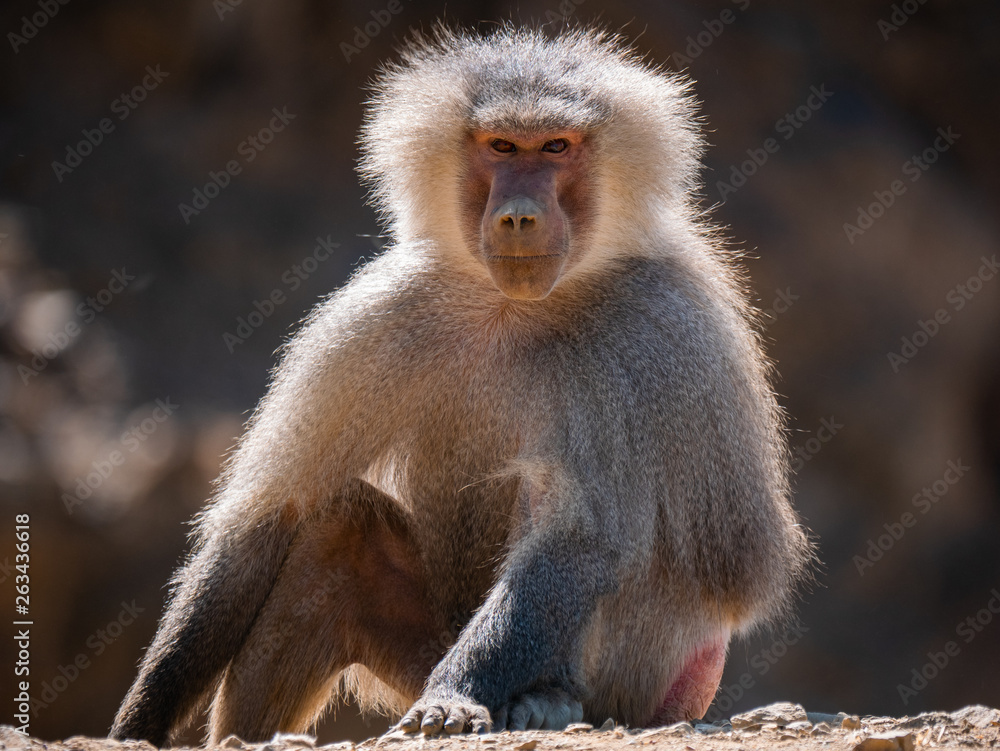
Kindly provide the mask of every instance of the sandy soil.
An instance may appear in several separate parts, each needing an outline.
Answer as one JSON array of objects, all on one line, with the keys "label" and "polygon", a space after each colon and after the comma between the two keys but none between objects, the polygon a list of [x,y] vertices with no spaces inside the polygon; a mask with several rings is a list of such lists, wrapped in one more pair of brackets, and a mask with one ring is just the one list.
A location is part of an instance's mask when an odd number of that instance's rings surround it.
[{"label": "sandy soil", "polygon": [[[278,736],[267,744],[246,744],[232,736],[216,746],[205,747],[212,751],[344,751],[385,749],[389,751],[418,751],[472,749],[479,751],[543,751],[549,749],[625,749],[652,747],[666,751],[754,751],[768,749],[818,749],[862,751],[914,751],[918,749],[972,749],[1000,747],[1000,710],[974,705],[952,713],[934,712],[908,718],[862,717],[808,713],[799,705],[782,703],[756,709],[715,725],[683,723],[665,728],[634,730],[614,725],[610,720],[598,729],[588,725],[574,725],[563,731],[538,731],[428,738],[391,734],[356,744],[348,742],[317,747],[310,736]],[[0,748],[28,751],[153,751],[153,746],[143,742],[119,742],[98,738],[74,737],[59,742],[47,742],[23,736],[8,726],[0,726]]]}]

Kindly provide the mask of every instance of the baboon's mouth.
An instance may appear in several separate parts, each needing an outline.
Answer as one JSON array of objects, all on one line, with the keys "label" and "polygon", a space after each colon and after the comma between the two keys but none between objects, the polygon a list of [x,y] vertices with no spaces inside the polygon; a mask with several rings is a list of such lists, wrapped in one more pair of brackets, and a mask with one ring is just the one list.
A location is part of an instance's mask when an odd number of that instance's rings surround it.
[{"label": "baboon's mouth", "polygon": [[544,253],[528,255],[516,254],[499,254],[486,256],[486,261],[529,261],[534,260],[559,258],[563,254],[556,252],[551,253]]},{"label": "baboon's mouth", "polygon": [[516,299],[541,299],[547,296],[560,277],[566,258],[562,253],[539,254],[535,251],[532,255],[486,255],[483,260],[488,272],[497,288],[507,296]]}]

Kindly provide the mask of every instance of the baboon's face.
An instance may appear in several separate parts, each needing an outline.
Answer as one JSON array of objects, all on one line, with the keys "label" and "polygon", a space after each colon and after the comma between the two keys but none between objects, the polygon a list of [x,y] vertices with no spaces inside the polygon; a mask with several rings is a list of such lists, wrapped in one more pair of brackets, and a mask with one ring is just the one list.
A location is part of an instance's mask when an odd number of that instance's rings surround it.
[{"label": "baboon's face", "polygon": [[534,300],[546,297],[557,283],[574,255],[573,236],[579,234],[586,215],[587,192],[584,187],[588,156],[587,143],[580,133],[572,132],[521,134],[479,132],[470,138],[466,221],[469,235],[478,239],[476,250],[497,288],[510,298]]}]

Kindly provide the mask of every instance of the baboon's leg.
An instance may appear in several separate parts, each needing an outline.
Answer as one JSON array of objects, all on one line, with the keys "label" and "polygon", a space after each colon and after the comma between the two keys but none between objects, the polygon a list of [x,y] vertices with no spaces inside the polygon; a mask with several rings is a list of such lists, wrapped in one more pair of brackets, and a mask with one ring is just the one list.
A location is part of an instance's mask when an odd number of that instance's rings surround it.
[{"label": "baboon's leg", "polygon": [[279,572],[295,531],[295,525],[285,515],[277,514],[272,518],[254,526],[209,538],[176,576],[177,588],[142,663],[139,674],[120,709],[110,736],[116,739],[144,739],[159,747],[168,745],[172,731],[187,721],[207,699],[230,660],[240,649]]},{"label": "baboon's leg", "polygon": [[249,742],[269,739],[276,731],[299,732],[308,728],[329,704],[339,673],[351,663],[360,663],[405,696],[416,697],[440,653],[427,650],[439,628],[430,611],[417,547],[409,532],[404,512],[392,498],[359,480],[340,503],[331,504],[331,510],[302,524],[272,591],[244,645],[227,670],[211,711],[210,736],[214,743],[232,733]]}]

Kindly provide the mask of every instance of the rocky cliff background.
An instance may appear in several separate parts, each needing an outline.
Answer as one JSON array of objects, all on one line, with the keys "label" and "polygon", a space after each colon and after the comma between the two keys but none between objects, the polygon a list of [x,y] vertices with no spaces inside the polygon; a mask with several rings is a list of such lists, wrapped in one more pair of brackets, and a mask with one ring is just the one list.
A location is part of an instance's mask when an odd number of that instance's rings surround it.
[{"label": "rocky cliff background", "polygon": [[[276,349],[310,307],[380,248],[379,229],[353,171],[365,84],[403,38],[439,18],[487,27],[496,20],[599,22],[625,31],[651,59],[691,73],[711,144],[706,160],[704,203],[749,257],[747,263],[790,422],[797,506],[818,540],[823,566],[791,625],[735,644],[713,714],[725,715],[783,697],[817,710],[896,715],[1000,702],[1000,486],[1000,272],[998,266],[1000,6],[985,0],[816,3],[770,0],[707,3],[582,0],[499,2],[236,0],[156,2],[7,2],[0,11],[0,384],[0,721],[12,723],[20,649],[15,637],[16,516],[29,515],[31,733],[42,738],[105,734],[159,616],[170,574],[185,552],[187,523],[208,497],[222,458],[264,390]],[[362,725],[346,707],[320,730],[326,740],[372,735],[383,724]]]}]

